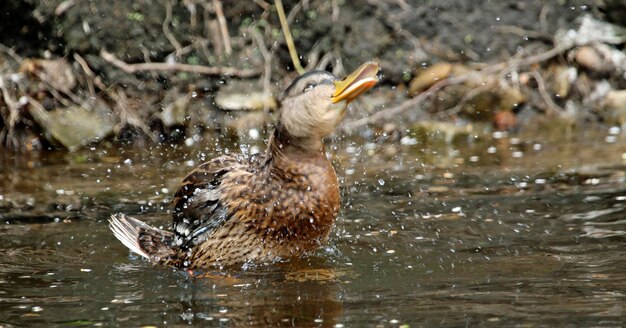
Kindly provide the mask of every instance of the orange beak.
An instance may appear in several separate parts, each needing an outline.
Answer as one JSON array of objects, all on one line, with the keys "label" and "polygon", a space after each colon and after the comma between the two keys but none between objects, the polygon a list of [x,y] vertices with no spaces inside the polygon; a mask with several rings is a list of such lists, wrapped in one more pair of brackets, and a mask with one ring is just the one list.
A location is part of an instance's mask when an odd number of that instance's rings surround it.
[{"label": "orange beak", "polygon": [[342,80],[334,82],[335,86],[335,91],[331,99],[332,103],[336,103],[342,101],[350,102],[367,90],[377,84],[379,80],[377,75],[379,70],[379,64],[375,62],[367,62],[359,67],[359,68]]}]

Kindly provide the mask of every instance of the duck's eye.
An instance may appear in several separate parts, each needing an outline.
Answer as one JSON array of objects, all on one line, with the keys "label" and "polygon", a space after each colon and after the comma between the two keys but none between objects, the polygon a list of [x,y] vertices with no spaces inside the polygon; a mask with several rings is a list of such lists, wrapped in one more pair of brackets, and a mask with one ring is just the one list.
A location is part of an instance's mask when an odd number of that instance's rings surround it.
[{"label": "duck's eye", "polygon": [[303,92],[307,92],[314,88],[315,85],[313,84],[309,84],[311,83],[307,84],[303,89]]}]

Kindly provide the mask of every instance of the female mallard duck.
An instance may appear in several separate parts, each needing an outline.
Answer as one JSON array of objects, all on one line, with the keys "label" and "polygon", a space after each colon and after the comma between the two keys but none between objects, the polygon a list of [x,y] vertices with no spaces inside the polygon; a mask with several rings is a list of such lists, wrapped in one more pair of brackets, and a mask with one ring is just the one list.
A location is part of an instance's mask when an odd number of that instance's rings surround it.
[{"label": "female mallard duck", "polygon": [[327,238],[339,209],[339,190],[336,174],[324,151],[323,138],[331,134],[343,118],[348,103],[377,83],[378,64],[369,62],[363,65],[340,82],[334,75],[325,71],[313,71],[300,76],[283,92],[278,122],[263,156],[248,158],[241,155],[223,155],[201,165],[184,179],[173,200],[173,232],[161,230],[122,214],[113,215],[110,220],[110,227],[117,238],[132,251],[156,263],[189,269],[205,268],[211,266],[227,266],[250,261],[261,262],[301,255],[320,246]]}]

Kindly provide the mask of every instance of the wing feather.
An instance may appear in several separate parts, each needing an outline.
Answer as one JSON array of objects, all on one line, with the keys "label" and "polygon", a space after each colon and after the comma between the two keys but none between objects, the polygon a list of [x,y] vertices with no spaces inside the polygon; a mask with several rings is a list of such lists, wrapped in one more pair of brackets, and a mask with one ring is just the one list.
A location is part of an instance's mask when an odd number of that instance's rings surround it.
[{"label": "wing feather", "polygon": [[174,244],[186,249],[202,243],[210,233],[229,219],[230,215],[222,196],[221,184],[224,175],[235,170],[240,170],[245,168],[241,158],[227,155],[216,158],[201,165],[183,180],[183,184],[176,193],[173,200],[174,206],[173,216],[175,237]]}]

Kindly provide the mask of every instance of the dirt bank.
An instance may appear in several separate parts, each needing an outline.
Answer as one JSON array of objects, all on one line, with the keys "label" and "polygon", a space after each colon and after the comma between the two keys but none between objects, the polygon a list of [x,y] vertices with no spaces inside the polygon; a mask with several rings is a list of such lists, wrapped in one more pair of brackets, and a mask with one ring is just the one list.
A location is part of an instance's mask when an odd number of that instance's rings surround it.
[{"label": "dirt bank", "polygon": [[[149,1],[84,3],[72,0],[58,1],[29,1],[2,3],[0,9],[5,18],[0,24],[2,86],[0,136],[4,148],[26,151],[56,147],[75,148],[105,140],[140,143],[182,140],[204,130],[232,130],[236,133],[267,124],[273,98],[295,74],[272,2],[261,1],[233,4],[223,1]],[[564,46],[567,33],[580,33],[583,17],[598,23],[623,23],[624,4],[614,1],[546,3],[539,1],[466,2],[462,1],[368,1],[285,1],[285,6],[295,43],[306,69],[323,68],[341,75],[370,59],[380,60],[384,79],[379,91],[364,100],[346,121],[347,128],[368,125],[403,131],[402,127],[427,119],[461,124],[476,121],[492,124],[498,129],[518,129],[539,116],[568,120],[576,127],[590,122],[619,126],[626,122],[624,68],[624,30],[612,25],[613,39],[594,39],[582,44],[580,37]],[[241,100],[250,98],[256,101],[242,105]],[[373,110],[378,115],[363,118]]]}]

